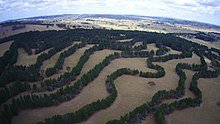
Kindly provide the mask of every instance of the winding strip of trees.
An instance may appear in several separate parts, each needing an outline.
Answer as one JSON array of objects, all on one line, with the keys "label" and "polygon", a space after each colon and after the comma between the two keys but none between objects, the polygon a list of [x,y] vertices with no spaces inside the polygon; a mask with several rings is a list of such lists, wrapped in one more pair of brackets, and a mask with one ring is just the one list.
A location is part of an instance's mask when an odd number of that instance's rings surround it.
[{"label": "winding strip of trees", "polygon": [[[181,110],[185,108],[192,107],[200,106],[200,105],[202,102],[202,93],[200,89],[199,90],[197,83],[198,85],[198,79],[201,78],[213,78],[217,77],[219,73],[218,73],[215,75],[209,74],[210,71],[206,70],[207,71],[201,71],[205,73],[202,75],[199,74],[202,72],[195,73],[193,76],[192,80],[190,84],[190,88],[188,89],[194,93],[195,97],[196,98],[185,98],[178,101],[175,101],[171,103],[164,103],[158,108],[154,114],[155,119],[158,124],[166,124],[165,115],[168,114],[169,114],[176,110]],[[214,73],[216,73],[215,71]]]},{"label": "winding strip of trees", "polygon": [[3,103],[12,97],[17,95],[22,92],[27,91],[31,89],[29,84],[25,82],[20,82],[18,81],[13,83],[9,86],[4,88],[1,88],[0,91],[0,99],[1,97],[0,102],[1,105]]},{"label": "winding strip of trees", "polygon": [[[0,72],[7,71],[0,77],[1,81],[0,86],[3,86],[9,82],[17,79],[23,81],[29,81],[34,82],[32,81],[42,80],[42,76],[36,72],[40,72],[38,67],[42,64],[42,59],[49,57],[47,55],[43,54],[39,57],[38,61],[35,66],[31,67],[31,69],[24,66],[14,67],[10,67],[6,69],[5,68],[8,64],[10,59],[12,58],[11,63],[15,63],[17,56],[17,48],[23,48],[30,54],[32,54],[32,49],[35,49],[35,54],[39,53],[46,49],[52,48],[52,47],[56,48],[57,46],[61,46],[66,43],[67,44],[71,42],[80,40],[83,42],[91,44],[98,44],[104,48],[106,48],[126,51],[133,50],[132,47],[136,41],[143,41],[143,46],[135,50],[140,50],[146,48],[146,43],[156,43],[162,46],[167,46],[179,51],[186,52],[190,52],[194,48],[203,48],[204,50],[208,49],[207,47],[179,38],[174,37],[169,34],[164,34],[152,33],[127,31],[101,30],[95,30],[78,29],[74,30],[56,31],[30,32],[24,33],[8,37],[0,40],[1,43],[6,41],[13,40],[15,45],[10,46],[16,46],[5,53],[11,53],[6,55],[2,61],[0,60]],[[132,41],[123,43],[115,41],[117,40],[126,39],[131,39],[132,37]],[[29,73],[22,71],[27,69]],[[20,73],[20,77],[15,76]],[[12,78],[8,77],[12,74]],[[11,70],[8,73],[7,70]],[[50,51],[53,53],[53,50]]]},{"label": "winding strip of trees", "polygon": [[[96,35],[99,34],[97,38],[98,42],[103,39],[113,41],[114,40],[118,40],[122,39],[122,35],[121,37],[117,32],[111,33],[110,33],[106,30],[94,30],[76,29],[78,30],[56,31],[48,31],[38,32],[40,31],[33,32],[23,33],[5,38],[0,40],[2,43],[10,40],[14,40],[14,42],[4,56],[0,58],[0,75],[5,70],[4,74],[1,75],[0,80],[0,86],[2,87],[6,84],[12,81],[18,80],[23,81],[29,81],[33,82],[35,81],[42,80],[42,76],[39,72],[39,68],[45,60],[49,59],[52,56],[57,52],[61,51],[65,46],[69,46],[73,41],[78,41],[84,38],[91,41],[91,38]],[[24,66],[12,66],[17,60],[17,49],[20,48],[24,48],[26,52],[30,55],[32,54],[32,49],[35,49],[35,54],[37,54],[47,49],[51,48],[53,48],[47,52],[49,53],[44,53],[39,56],[36,63],[35,64],[28,67]],[[125,48],[128,48],[128,46],[133,44],[134,42],[127,44]],[[47,70],[47,74],[50,75],[50,70],[55,70],[50,68],[48,72]],[[10,66],[6,69],[5,68],[10,62]],[[93,41],[91,42],[94,44],[97,42]],[[124,47],[124,44],[119,45]],[[60,59],[61,64],[63,59]],[[110,44],[109,43],[107,40],[107,44]],[[32,38],[30,41],[30,37]]]},{"label": "winding strip of trees", "polygon": [[[109,124],[113,124],[134,123],[141,123],[141,120],[144,120],[150,113],[154,113],[154,115],[155,119],[158,124],[165,124],[166,122],[164,115],[169,114],[173,111],[177,109],[178,110],[188,107],[195,107],[200,105],[202,101],[202,93],[198,87],[197,84],[197,80],[199,79],[199,76],[198,76],[200,72],[206,72],[204,74],[208,75],[205,77],[209,77],[211,74],[207,72],[207,64],[205,62],[203,57],[201,55],[200,59],[202,64],[198,65],[192,64],[192,65],[185,63],[178,63],[176,66],[176,72],[179,76],[180,77],[177,88],[174,90],[167,91],[163,90],[158,91],[152,98],[151,102],[147,102],[140,106],[135,108],[134,110],[123,116],[118,120],[113,120],[106,122]],[[196,71],[200,71],[194,75],[192,79],[192,81],[190,85],[190,90],[195,94],[195,98],[188,98],[177,101],[175,101],[169,104],[163,103],[162,105],[158,105],[162,102],[163,99],[177,98],[177,99],[181,97],[185,94],[184,90],[185,88],[184,83],[186,79],[186,76],[184,71],[183,73],[183,69],[188,69]],[[216,75],[212,77],[217,77]],[[201,76],[200,78],[203,77],[205,76]],[[219,71],[218,74],[220,74]]]},{"label": "winding strip of trees", "polygon": [[[98,30],[94,30],[76,29],[78,30],[54,31],[34,32],[24,33],[1,39],[0,42],[14,40],[14,42],[9,49],[0,60],[0,73],[2,73],[0,79],[0,87],[12,81],[38,81],[43,79],[43,77],[39,72],[44,60],[50,59],[54,54],[70,45],[74,41],[81,40],[83,44],[94,44],[96,45],[82,55],[78,63],[71,71],[66,73],[55,80],[46,81],[42,83],[42,87],[45,87],[49,90],[54,90],[55,88],[63,86],[67,84],[67,86],[61,88],[54,93],[41,95],[32,94],[30,95],[24,95],[17,98],[12,98],[11,103],[7,104],[4,104],[1,114],[1,119],[4,124],[11,123],[12,117],[17,115],[22,110],[30,108],[34,108],[45,107],[59,104],[74,98],[86,86],[97,77],[102,70],[113,60],[118,58],[145,57],[149,57],[147,60],[147,66],[158,71],[156,73],[146,72],[124,68],[118,70],[109,76],[106,81],[106,87],[110,95],[105,99],[96,101],[83,107],[76,112],[55,116],[44,121],[46,123],[60,122],[71,123],[84,121],[96,111],[109,107],[114,102],[117,95],[117,91],[114,84],[114,80],[118,77],[124,74],[135,75],[148,78],[148,77],[157,78],[161,77],[165,75],[165,70],[160,66],[152,62],[165,62],[169,60],[190,57],[192,57],[192,51],[201,57],[201,65],[180,63],[176,66],[176,72],[180,78],[176,89],[168,91],[163,90],[159,91],[153,96],[151,101],[144,104],[138,107],[133,111],[124,116],[122,116],[120,120],[114,120],[107,123],[117,123],[138,122],[146,117],[151,112],[155,112],[155,118],[161,123],[165,122],[164,114],[166,114],[170,105],[159,105],[163,99],[175,98],[179,98],[183,96],[185,92],[185,84],[186,76],[182,69],[190,69],[195,71],[199,71],[191,83],[191,90],[198,96],[196,100],[195,99],[184,101],[188,105],[181,105],[183,108],[191,105],[198,106],[202,101],[201,91],[197,88],[197,78],[205,77],[208,78],[216,77],[220,72],[219,70],[211,71],[207,71],[207,65],[204,60],[203,55],[212,56],[212,59],[216,60],[217,56],[210,54],[210,50],[219,54],[219,50],[215,49],[208,49],[208,47],[166,34],[150,33],[135,31],[120,31]],[[80,74],[80,72],[83,66],[93,52],[101,49],[108,49],[121,50],[122,54],[115,53],[108,56],[100,63],[84,75],[72,85],[68,85],[68,81],[75,80],[75,77]],[[48,53],[44,53],[39,56],[36,63],[30,66],[13,66],[17,59],[17,48],[24,48],[28,54],[32,54],[32,49],[36,49],[34,54],[37,54],[48,48],[52,48]],[[153,57],[155,51],[139,51],[146,48],[148,43],[156,43],[157,47],[159,47],[158,55],[165,53],[163,47],[168,47],[182,52],[182,54],[171,54],[157,57]],[[9,94],[6,88],[0,92],[4,98],[1,102],[3,103],[8,99],[21,92],[28,90],[28,86],[25,88],[12,89]],[[61,57],[54,67],[55,70],[61,68],[65,57]],[[143,46],[133,48],[134,43],[138,41],[143,41]],[[132,39],[130,42],[121,43],[116,41],[123,39]],[[178,108],[180,103],[178,102],[173,105],[174,109]],[[66,53],[61,56],[68,56],[72,51],[70,53]],[[35,84],[33,90],[37,89]],[[31,36],[33,39],[29,39]]]},{"label": "winding strip of trees", "polygon": [[18,46],[14,43],[12,43],[9,49],[9,50],[6,51],[2,57],[0,57],[0,76],[2,73],[8,65],[13,65],[15,62],[16,64],[18,52],[17,50]]},{"label": "winding strip of trees", "polygon": [[63,68],[63,63],[64,65],[65,58],[75,53],[77,49],[84,47],[85,47],[86,44],[84,43],[79,43],[81,44],[77,44],[71,47],[67,50],[63,52],[60,54],[58,59],[53,67],[49,68],[48,67],[45,73],[47,77],[51,76],[57,72],[59,70]]},{"label": "winding strip of trees", "polygon": [[62,75],[61,75],[56,79],[51,79],[45,80],[45,81],[41,83],[41,88],[37,90],[42,91],[42,89],[45,89],[49,91],[55,90],[56,88],[61,87],[67,84],[76,79],[76,75],[77,77],[80,73],[84,65],[88,60],[91,55],[96,51],[101,50],[103,50],[103,48],[96,45],[86,50],[80,58],[76,66],[71,68],[73,69],[72,70],[68,72],[66,72]]},{"label": "winding strip of trees", "polygon": [[[103,68],[109,64],[111,63],[109,62],[120,54],[116,53],[108,56],[100,63],[98,64],[92,69],[87,73],[85,74],[77,81],[72,85],[68,85],[64,88],[61,88],[54,93],[53,93],[49,95],[46,94],[42,95],[37,95],[31,94],[33,95],[28,95],[20,96],[19,98],[13,99],[11,104],[5,105],[1,116],[2,120],[5,124],[10,123],[13,116],[17,115],[19,111],[24,109],[31,108],[45,107],[48,106],[56,105],[65,101],[67,101],[73,98],[78,94],[79,94],[83,87],[96,78]],[[22,103],[22,104],[19,103],[23,102]]]},{"label": "winding strip of trees", "polygon": [[[47,124],[52,124],[57,122],[64,123],[76,123],[84,121],[97,111],[109,107],[115,100],[118,94],[116,88],[114,84],[114,80],[120,76],[124,75],[122,74],[133,75],[138,75],[142,77],[149,78],[159,78],[164,76],[165,74],[165,72],[162,66],[152,64],[152,61],[148,61],[148,67],[154,69],[158,71],[154,73],[152,72],[144,72],[136,70],[134,70],[126,68],[122,68],[117,70],[107,77],[106,84],[106,88],[110,95],[107,98],[93,102],[90,104],[88,104],[77,111],[72,113],[68,113],[64,115],[56,115],[50,118],[47,119],[46,118],[44,123]],[[168,56],[164,56],[165,59]],[[181,56],[180,54],[179,56]],[[158,59],[157,61],[159,61]],[[152,58],[152,55],[151,56]],[[178,60],[178,57],[177,58]]]},{"label": "winding strip of trees", "polygon": [[3,86],[13,81],[29,81],[34,82],[32,81],[42,80],[43,77],[42,76],[40,73],[40,67],[42,66],[43,62],[49,59],[58,52],[71,45],[73,43],[69,42],[62,42],[57,46],[49,50],[48,53],[42,53],[42,54],[38,56],[36,63],[29,66],[17,65],[8,67],[1,75],[0,78],[0,86]]},{"label": "winding strip of trees", "polygon": [[[95,51],[101,50],[105,49],[101,46],[96,46],[95,44],[95,46],[85,51],[83,55],[80,58],[76,66],[71,68],[73,69],[69,72],[66,72],[62,75],[60,76],[56,79],[51,79],[45,80],[45,81],[41,83],[41,87],[36,90],[37,91],[41,91],[45,90],[52,91],[67,84],[76,79],[75,77],[79,75],[83,66],[87,61],[89,58]],[[124,51],[126,52],[122,52],[119,57],[127,58],[136,57],[147,57],[151,54],[154,54],[152,50],[151,52],[145,51]]]},{"label": "winding strip of trees", "polygon": [[[25,95],[15,99],[13,100],[17,102],[12,102],[12,103],[8,105],[4,105],[4,110],[2,116],[4,123],[10,123],[13,116],[18,114],[19,110],[30,108],[46,107],[47,106],[56,105],[65,101],[67,101],[73,98],[78,94],[79,94],[83,87],[96,78],[101,71],[105,67],[113,60],[120,57],[120,55],[119,53],[115,53],[106,57],[102,62],[98,64],[92,69],[87,73],[82,76],[79,80],[74,83],[74,85],[68,85],[64,88],[60,88],[57,92],[49,95],[45,94],[41,96],[32,94],[33,95]],[[21,105],[20,102],[23,102]],[[145,54],[147,53],[145,52],[144,52]],[[146,54],[145,58],[147,56]]]}]

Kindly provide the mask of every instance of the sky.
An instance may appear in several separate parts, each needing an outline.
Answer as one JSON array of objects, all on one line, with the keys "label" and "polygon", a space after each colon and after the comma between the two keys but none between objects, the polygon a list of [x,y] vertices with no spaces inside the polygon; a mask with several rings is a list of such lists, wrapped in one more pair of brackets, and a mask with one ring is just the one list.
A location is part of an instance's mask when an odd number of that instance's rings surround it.
[{"label": "sky", "polygon": [[143,15],[150,16],[169,17],[196,21],[209,23],[213,24],[220,25],[220,0],[0,0],[0,22],[7,20],[14,19],[30,17],[47,15],[68,14],[122,14]]}]

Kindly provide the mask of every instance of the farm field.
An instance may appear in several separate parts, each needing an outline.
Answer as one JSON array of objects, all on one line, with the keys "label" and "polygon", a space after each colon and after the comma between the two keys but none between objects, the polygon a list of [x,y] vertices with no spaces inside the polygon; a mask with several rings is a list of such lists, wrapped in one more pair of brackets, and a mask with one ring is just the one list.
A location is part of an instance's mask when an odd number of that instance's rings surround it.
[{"label": "farm field", "polygon": [[214,48],[220,48],[220,46],[219,42],[212,42],[212,43],[202,40],[194,38],[188,38],[181,36],[180,37],[190,41],[204,45],[209,47],[209,48],[213,47]]},{"label": "farm field", "polygon": [[49,27],[41,25],[35,25],[27,24],[26,23],[25,28],[20,29],[16,30],[12,30],[12,26],[4,26],[6,27],[0,26],[0,38],[2,38],[17,34],[31,31],[40,31],[55,30],[63,30],[63,29],[56,26],[51,26]]},{"label": "farm field", "polygon": [[[220,65],[219,61],[220,50],[210,45],[206,47],[202,45],[192,43],[185,39],[168,34],[136,31],[94,29],[77,29],[54,31],[59,29],[56,27],[48,27],[52,30],[41,27],[39,28],[32,26],[33,30],[40,30],[45,32],[26,32],[25,29],[18,29],[22,31],[6,34],[13,40],[0,44],[1,55],[3,59],[0,59],[0,90],[1,104],[0,115],[1,119],[0,123],[9,124],[42,124],[65,123],[70,124],[74,123],[83,124],[118,124],[122,123],[165,124],[217,124],[220,120],[220,109],[217,104],[220,100],[220,86],[219,82],[220,78]],[[13,34],[22,32],[26,33],[13,36]],[[26,39],[26,36],[32,36],[32,40]],[[8,50],[8,54],[3,54]]]}]

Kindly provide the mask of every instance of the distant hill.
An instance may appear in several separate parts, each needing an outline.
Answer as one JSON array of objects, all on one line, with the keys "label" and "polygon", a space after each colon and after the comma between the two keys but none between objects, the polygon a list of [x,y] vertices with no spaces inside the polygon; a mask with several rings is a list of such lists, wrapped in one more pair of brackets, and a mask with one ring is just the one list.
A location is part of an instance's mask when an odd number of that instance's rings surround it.
[{"label": "distant hill", "polygon": [[11,22],[24,21],[42,20],[46,19],[59,18],[65,18],[69,17],[78,18],[100,18],[98,17],[103,18],[120,19],[136,20],[145,19],[151,19],[156,20],[162,23],[164,23],[179,24],[195,26],[198,26],[206,28],[216,28],[220,29],[220,26],[212,24],[205,23],[194,21],[185,20],[173,18],[161,17],[148,16],[134,15],[123,15],[105,14],[60,14],[62,15],[58,15],[40,16],[27,18],[23,18],[19,19],[5,21],[1,23],[0,24],[5,23]]}]

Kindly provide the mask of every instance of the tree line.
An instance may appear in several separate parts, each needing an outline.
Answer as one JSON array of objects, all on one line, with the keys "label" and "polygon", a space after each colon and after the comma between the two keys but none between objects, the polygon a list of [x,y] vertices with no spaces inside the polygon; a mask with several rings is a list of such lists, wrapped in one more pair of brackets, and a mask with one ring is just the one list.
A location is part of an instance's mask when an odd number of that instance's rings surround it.
[{"label": "tree line", "polygon": [[3,72],[0,77],[0,86],[4,86],[4,85],[13,81],[31,81],[31,82],[39,80],[43,78],[41,74],[40,73],[40,67],[42,66],[43,62],[49,59],[58,52],[67,47],[72,44],[68,42],[61,42],[59,45],[49,50],[48,53],[43,53],[38,56],[37,59],[36,63],[29,66],[18,65],[10,66],[5,70]]},{"label": "tree line", "polygon": [[1,97],[0,101],[0,105],[1,104],[5,102],[12,97],[17,95],[22,92],[27,91],[31,89],[29,84],[24,82],[20,82],[19,81],[15,82],[8,86],[0,89],[0,99]]},{"label": "tree line", "polygon": [[[207,65],[204,60],[204,56],[200,56],[201,64],[199,65],[194,64],[190,65],[186,63],[178,63],[176,67],[176,72],[179,76],[180,77],[179,81],[178,86],[176,90],[164,91],[166,90],[159,91],[153,96],[151,101],[147,102],[140,106],[135,108],[134,110],[123,116],[118,120],[112,120],[106,123],[110,124],[135,123],[141,123],[141,120],[144,120],[146,116],[147,116],[151,113],[154,112],[154,116],[158,124],[165,124],[166,122],[164,115],[169,114],[173,111],[177,109],[179,110],[188,107],[193,107],[198,106],[201,104],[202,100],[202,93],[198,87],[197,84],[197,80],[200,78],[206,77],[210,78],[211,73],[208,73],[211,71],[207,71]],[[188,98],[177,101],[175,101],[170,104],[163,104],[159,106],[160,102],[161,104],[162,99],[175,98],[179,98],[183,96],[184,94],[184,87],[185,89],[184,83],[186,79],[185,73],[181,70],[188,69],[196,71],[200,71],[194,75],[190,84],[190,90],[196,95],[195,99],[191,98]],[[202,74],[210,75],[208,76],[198,75],[202,72],[207,72]]]},{"label": "tree line", "polygon": [[85,47],[86,44],[84,43],[79,43],[81,44],[77,44],[71,47],[65,51],[60,54],[58,59],[53,67],[49,68],[48,67],[45,73],[47,77],[51,76],[57,72],[59,70],[63,68],[63,63],[64,65],[65,58],[75,53],[77,49],[84,47]]},{"label": "tree line", "polygon": [[[114,80],[120,76],[124,75],[122,74],[133,75],[137,75],[142,76],[142,74],[146,72],[144,72],[136,70],[132,70],[127,68],[121,68],[112,73],[111,75],[107,76],[106,82],[106,89],[110,94],[107,98],[100,100],[98,100],[90,104],[88,104],[77,111],[63,115],[56,115],[50,118],[45,119],[44,123],[47,124],[51,124],[56,122],[67,123],[76,123],[84,121],[89,118],[92,114],[99,110],[104,109],[108,107],[113,103],[117,96],[117,92],[116,88],[114,84]],[[151,65],[150,67],[154,69],[158,70],[158,71],[149,75],[145,75],[144,77],[149,78],[156,78],[163,77],[165,74],[164,68],[158,65],[153,65],[151,61],[150,60],[148,65],[152,64]],[[155,102],[158,98],[157,96],[156,96],[154,96]],[[158,96],[160,96],[159,94]]]},{"label": "tree line", "polygon": [[[56,31],[34,32],[25,33],[1,39],[0,42],[3,42],[7,40],[16,40],[3,57],[0,58],[0,70],[5,74],[2,74],[0,80],[2,79],[1,86],[3,86],[9,82],[15,80],[33,81],[42,80],[43,76],[39,72],[39,68],[45,60],[47,60],[57,52],[67,47],[73,41],[80,40],[86,44],[95,44],[98,49],[114,49],[123,51],[121,54],[117,53],[107,57],[87,73],[82,76],[74,85],[68,85],[64,88],[61,88],[56,92],[49,95],[46,94],[42,95],[25,95],[12,100],[12,103],[8,105],[4,105],[2,117],[3,122],[10,123],[12,117],[17,114],[21,110],[29,108],[35,108],[55,105],[73,98],[90,82],[96,78],[103,68],[107,66],[114,59],[122,57],[126,58],[131,57],[149,57],[147,61],[148,68],[149,67],[157,70],[157,73],[139,72],[138,70],[130,71],[131,75],[136,74],[143,77],[160,77],[165,75],[165,71],[161,66],[152,64],[152,62],[164,62],[173,59],[179,59],[187,57],[192,57],[192,52],[195,52],[197,55],[202,56],[208,51],[207,47],[179,38],[174,37],[169,34],[147,33],[146,32],[120,31],[98,30],[94,30],[76,29],[78,30]],[[181,69],[175,69],[180,78],[177,89],[169,91],[160,91],[154,95],[151,102],[145,104],[143,108],[149,108],[149,111],[156,111],[161,100],[168,98],[179,98],[184,92],[184,84],[185,76]],[[15,66],[11,67],[16,61],[17,56],[16,52],[19,47],[24,48],[31,55],[32,49],[36,49],[34,54],[37,54],[48,48],[53,48],[46,54],[42,54],[37,61],[37,63],[28,67],[24,66]],[[132,47],[136,41],[143,41],[144,45],[151,43],[157,43],[156,45],[169,47],[172,49],[183,52],[179,55],[175,54],[157,57],[153,57],[154,53],[153,51],[149,52],[141,51],[139,50],[145,49],[147,46],[136,48],[132,48]],[[220,70],[210,71],[205,71],[208,65],[204,66],[193,64],[195,65],[180,64],[178,68],[182,68],[193,69],[197,71],[199,76],[208,77],[216,77]],[[72,80],[76,77],[74,75],[80,74],[83,65],[89,58],[90,52],[78,62],[77,67],[72,68],[71,73],[75,69],[73,74],[65,73],[62,78],[62,81],[66,82],[65,79]],[[63,85],[61,81],[56,87],[57,80],[51,82],[52,89]],[[130,42],[126,43],[120,43],[116,40],[126,39],[130,39],[130,38],[134,39]],[[114,85],[107,85],[109,92],[114,91]],[[147,113],[135,115],[139,120],[144,117]],[[110,102],[105,105],[109,105],[112,99],[114,102],[114,97],[110,97]],[[88,116],[97,109],[93,109],[94,111],[88,112],[87,117]],[[85,107],[81,113],[91,107]],[[42,87],[47,86],[47,83],[42,83]],[[87,106],[96,106],[97,103]],[[27,37],[34,37],[31,40]],[[63,45],[61,41],[66,41]],[[139,112],[142,110],[137,108]],[[204,58],[200,59],[204,61]],[[60,43],[60,45],[56,45]]]}]

